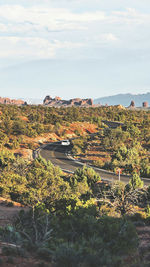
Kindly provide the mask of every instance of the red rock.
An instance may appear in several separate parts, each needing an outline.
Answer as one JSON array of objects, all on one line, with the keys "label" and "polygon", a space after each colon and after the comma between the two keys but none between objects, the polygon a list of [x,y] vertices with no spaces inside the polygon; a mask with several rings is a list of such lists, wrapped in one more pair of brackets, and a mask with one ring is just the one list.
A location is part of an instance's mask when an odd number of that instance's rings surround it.
[{"label": "red rock", "polygon": [[56,96],[55,99],[57,101],[61,101],[61,97]]},{"label": "red rock", "polygon": [[52,100],[51,96],[46,96],[44,100],[43,99],[43,104],[47,105],[46,104],[48,103],[50,103],[48,102]]},{"label": "red rock", "polygon": [[91,99],[82,99],[78,98],[67,100],[63,100],[59,97],[55,97],[54,99],[49,96],[46,96],[43,102],[44,105],[49,106],[59,107],[62,106],[79,106],[86,107],[93,106],[93,100]]},{"label": "red rock", "polygon": [[135,102],[132,100],[129,107],[130,107],[134,108],[135,106]]},{"label": "red rock", "polygon": [[4,104],[17,105],[21,106],[22,105],[26,105],[27,103],[25,101],[21,100],[17,100],[8,98],[4,98],[0,97],[0,104]]},{"label": "red rock", "polygon": [[148,102],[143,102],[143,108],[148,108]]}]

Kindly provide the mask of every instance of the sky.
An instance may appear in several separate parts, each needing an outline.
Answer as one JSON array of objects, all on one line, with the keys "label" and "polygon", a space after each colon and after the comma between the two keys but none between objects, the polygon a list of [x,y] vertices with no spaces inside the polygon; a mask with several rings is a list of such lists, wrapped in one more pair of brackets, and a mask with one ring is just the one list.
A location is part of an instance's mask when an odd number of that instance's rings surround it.
[{"label": "sky", "polygon": [[150,0],[59,0],[0,0],[0,96],[4,97],[23,98],[43,98],[47,95],[56,96],[60,96],[65,99],[77,97],[86,98],[88,97],[95,98],[123,93],[129,93],[136,94],[150,92],[150,77],[149,73],[150,65]]}]

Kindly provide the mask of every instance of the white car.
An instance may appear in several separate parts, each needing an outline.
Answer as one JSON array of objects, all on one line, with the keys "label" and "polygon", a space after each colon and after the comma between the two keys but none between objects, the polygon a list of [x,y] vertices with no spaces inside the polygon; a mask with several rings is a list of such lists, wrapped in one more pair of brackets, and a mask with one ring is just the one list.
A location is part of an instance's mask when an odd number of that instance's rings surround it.
[{"label": "white car", "polygon": [[70,141],[68,140],[63,140],[62,142],[61,140],[61,145],[68,146],[70,145]]}]

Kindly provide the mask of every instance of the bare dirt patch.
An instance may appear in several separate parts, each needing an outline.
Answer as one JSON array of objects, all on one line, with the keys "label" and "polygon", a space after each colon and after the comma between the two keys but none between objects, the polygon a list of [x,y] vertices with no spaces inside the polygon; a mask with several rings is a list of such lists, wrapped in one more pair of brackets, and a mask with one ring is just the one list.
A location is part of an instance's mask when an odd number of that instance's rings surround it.
[{"label": "bare dirt patch", "polygon": [[140,257],[143,262],[147,264],[149,264],[145,266],[150,266],[150,232],[150,226],[142,226],[140,227],[136,227],[139,239],[139,251]]},{"label": "bare dirt patch", "polygon": [[7,224],[11,224],[13,220],[21,210],[25,210],[26,211],[30,209],[27,207],[22,206],[21,204],[16,202],[11,202],[13,201],[4,198],[0,198],[0,226],[6,226]]},{"label": "bare dirt patch", "polygon": [[[45,263],[45,262],[30,256],[29,258],[29,256],[25,258],[19,257],[11,257],[0,255],[0,259],[2,262],[1,261],[0,266],[5,267],[13,267],[11,266],[18,267],[35,267],[42,266],[40,267],[44,266],[47,267],[51,267],[52,265],[48,263]],[[11,262],[11,263],[8,262],[12,261]]]}]

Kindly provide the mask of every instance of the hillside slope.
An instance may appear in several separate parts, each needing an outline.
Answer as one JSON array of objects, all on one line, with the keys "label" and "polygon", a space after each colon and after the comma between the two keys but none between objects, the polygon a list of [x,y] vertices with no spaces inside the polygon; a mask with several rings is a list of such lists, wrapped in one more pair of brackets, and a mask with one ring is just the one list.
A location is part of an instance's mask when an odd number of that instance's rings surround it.
[{"label": "hillside slope", "polygon": [[150,93],[145,93],[147,94],[140,94],[136,95],[128,94],[120,94],[112,96],[105,97],[99,98],[94,100],[94,104],[98,104],[99,103],[103,105],[107,104],[110,105],[116,105],[120,104],[124,106],[129,106],[132,100],[136,103],[134,104],[139,107],[143,105],[141,104],[146,101],[147,102],[148,102],[150,106]]}]

